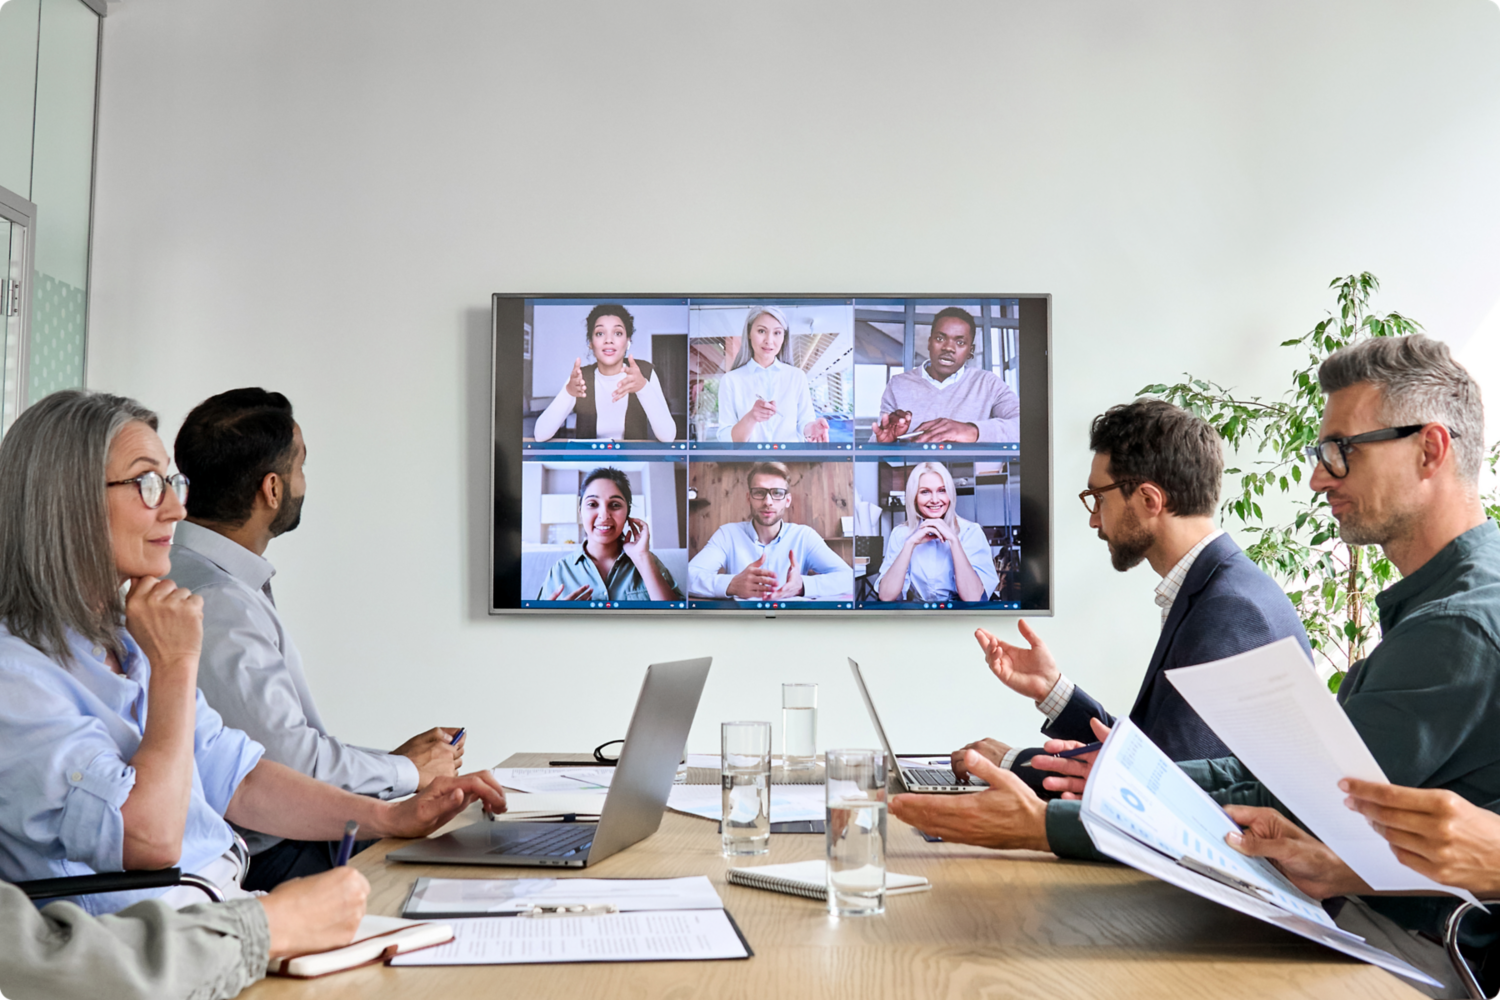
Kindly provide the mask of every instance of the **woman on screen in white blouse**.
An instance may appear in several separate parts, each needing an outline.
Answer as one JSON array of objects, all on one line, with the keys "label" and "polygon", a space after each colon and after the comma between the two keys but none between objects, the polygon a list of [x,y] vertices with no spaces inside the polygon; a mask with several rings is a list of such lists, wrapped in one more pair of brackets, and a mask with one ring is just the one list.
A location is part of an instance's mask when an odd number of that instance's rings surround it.
[{"label": "woman on screen in white blouse", "polygon": [[635,360],[628,351],[634,332],[634,317],[621,305],[612,303],[595,306],[586,319],[586,341],[595,361],[586,366],[577,358],[565,384],[535,423],[534,437],[537,442],[552,440],[571,413],[577,412],[575,440],[655,440],[669,442],[676,438],[676,423],[670,412],[659,381],[650,362]]},{"label": "woman on screen in white blouse", "polygon": [[921,463],[910,469],[905,488],[906,522],[894,528],[886,544],[878,588],[881,601],[911,600],[941,602],[952,601],[976,602],[987,600],[999,581],[984,530],[977,524],[957,516],[955,509],[956,491],[950,471],[941,463]]},{"label": "woman on screen in white blouse", "polygon": [[747,442],[828,442],[828,422],[815,413],[805,372],[781,359],[787,340],[787,318],[775,305],[753,308],[747,318],[739,352],[730,370],[720,378],[718,389],[719,410],[718,437],[720,441]]}]

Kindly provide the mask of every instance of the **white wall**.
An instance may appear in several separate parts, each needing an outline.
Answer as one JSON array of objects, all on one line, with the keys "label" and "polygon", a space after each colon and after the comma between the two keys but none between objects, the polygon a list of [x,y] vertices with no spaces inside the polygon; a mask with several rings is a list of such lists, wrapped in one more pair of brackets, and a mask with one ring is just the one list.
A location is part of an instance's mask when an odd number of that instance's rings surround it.
[{"label": "white wall", "polygon": [[484,610],[489,292],[503,290],[837,290],[1051,292],[1054,296],[1057,619],[1038,623],[1068,672],[1119,711],[1127,711],[1158,632],[1149,569],[1115,575],[1073,496],[1086,478],[1088,419],[1146,384],[1189,370],[1259,393],[1274,394],[1299,358],[1275,346],[1322,318],[1330,277],[1369,268],[1384,281],[1383,306],[1400,308],[1456,344],[1468,339],[1500,301],[1500,8],[1484,0],[1221,3],[1020,2],[492,3],[127,0],[106,21],[89,384],[135,395],[163,412],[168,437],[193,402],[234,385],[265,384],[293,398],[310,447],[304,527],[273,544],[278,594],[331,727],[349,740],[391,744],[427,724],[468,724],[476,765],[520,749],[579,750],[619,735],[645,663],[710,652],[717,660],[691,746],[714,749],[720,719],[779,716],[777,681],[821,682],[823,746],[873,741],[842,661],[849,654],[867,663],[900,746],[930,752],[985,735],[1031,740],[1038,718],[988,676],[968,634],[977,621],[489,620]]}]

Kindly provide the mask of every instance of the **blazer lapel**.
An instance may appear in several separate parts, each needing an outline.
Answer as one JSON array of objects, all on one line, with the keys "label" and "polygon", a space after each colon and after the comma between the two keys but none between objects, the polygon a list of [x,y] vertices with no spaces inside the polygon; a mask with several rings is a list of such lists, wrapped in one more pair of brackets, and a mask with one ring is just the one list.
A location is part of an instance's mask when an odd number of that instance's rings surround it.
[{"label": "blazer lapel", "polygon": [[1193,563],[1172,605],[1130,714],[1131,720],[1136,720],[1137,712],[1145,709],[1152,688],[1160,672],[1176,632],[1190,609],[1194,597],[1204,588],[1220,565],[1240,550],[1231,537],[1226,533],[1208,545]]}]

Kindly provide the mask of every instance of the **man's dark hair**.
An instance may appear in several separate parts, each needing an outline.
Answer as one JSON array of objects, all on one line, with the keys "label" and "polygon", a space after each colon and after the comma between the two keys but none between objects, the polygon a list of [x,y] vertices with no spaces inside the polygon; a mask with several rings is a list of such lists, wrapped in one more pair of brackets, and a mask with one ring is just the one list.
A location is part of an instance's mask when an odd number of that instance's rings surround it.
[{"label": "man's dark hair", "polygon": [[185,419],[174,441],[175,462],[192,483],[186,508],[192,518],[234,526],[243,525],[253,512],[254,498],[266,474],[274,472],[284,477],[290,474],[294,443],[293,406],[283,394],[256,387],[231,390],[212,397],[195,406]]},{"label": "man's dark hair", "polygon": [[968,328],[971,342],[977,342],[977,325],[973,316],[965,309],[955,306],[950,306],[939,311],[933,318],[930,329],[935,329],[941,320],[947,318],[956,318],[965,322]]},{"label": "man's dark hair", "polygon": [[[1114,406],[1092,420],[1089,446],[1094,453],[1108,455],[1110,471],[1116,481],[1151,481],[1166,493],[1166,511],[1181,517],[1209,516],[1215,511],[1220,491],[1224,463],[1220,437],[1210,424],[1195,414],[1162,400],[1139,399],[1131,403]],[[1135,489],[1125,486],[1123,494],[1129,496]]]},{"label": "man's dark hair", "polygon": [[632,315],[623,305],[612,303],[595,305],[586,318],[586,344],[592,345],[592,331],[597,320],[604,316],[615,316],[619,318],[624,326],[627,336],[627,342],[633,338],[634,330],[634,320]]},{"label": "man's dark hair", "polygon": [[580,487],[579,494],[580,504],[589,484],[597,480],[607,479],[616,485],[626,502],[628,515],[633,505],[633,497],[628,475],[624,472],[613,467],[598,467],[589,473]]}]

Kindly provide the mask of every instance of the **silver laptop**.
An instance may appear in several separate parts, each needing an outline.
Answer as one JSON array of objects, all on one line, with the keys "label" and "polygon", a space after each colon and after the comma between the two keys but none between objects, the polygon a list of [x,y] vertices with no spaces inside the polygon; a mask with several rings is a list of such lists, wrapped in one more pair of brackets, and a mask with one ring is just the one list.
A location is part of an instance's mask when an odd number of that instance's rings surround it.
[{"label": "silver laptop", "polygon": [[850,657],[849,663],[857,686],[866,706],[877,736],[890,764],[891,781],[899,792],[938,794],[973,793],[987,788],[988,784],[976,777],[970,777],[967,784],[960,782],[951,768],[902,766],[891,747],[863,678],[859,665]]},{"label": "silver laptop", "polygon": [[392,860],[436,864],[587,867],[644,839],[658,830],[709,670],[711,657],[649,666],[598,822],[478,822],[436,838],[421,840],[388,854]]}]

